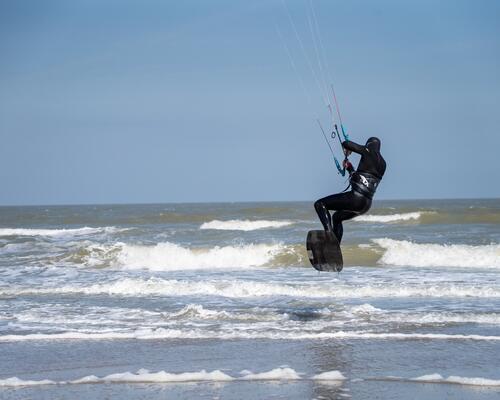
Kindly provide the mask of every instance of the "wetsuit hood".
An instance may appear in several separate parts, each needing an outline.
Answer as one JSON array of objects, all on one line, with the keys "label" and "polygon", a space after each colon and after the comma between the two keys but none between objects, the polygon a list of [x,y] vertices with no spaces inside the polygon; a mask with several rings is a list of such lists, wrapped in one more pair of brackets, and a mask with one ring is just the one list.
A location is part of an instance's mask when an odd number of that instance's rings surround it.
[{"label": "wetsuit hood", "polygon": [[381,144],[380,139],[379,139],[376,137],[371,137],[367,140],[366,145],[366,147],[370,150],[379,152]]}]

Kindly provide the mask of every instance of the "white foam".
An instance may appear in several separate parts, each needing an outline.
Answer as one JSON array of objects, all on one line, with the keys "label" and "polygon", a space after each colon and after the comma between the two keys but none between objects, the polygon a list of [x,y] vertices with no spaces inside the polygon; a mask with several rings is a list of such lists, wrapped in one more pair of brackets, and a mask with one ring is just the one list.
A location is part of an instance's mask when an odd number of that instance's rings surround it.
[{"label": "white foam", "polygon": [[[13,313],[11,317],[5,319],[8,323],[8,331],[12,334],[24,334],[28,332],[43,334],[49,334],[53,332],[75,332],[84,334],[80,337],[92,339],[88,334],[97,334],[96,339],[105,339],[104,334],[111,333],[111,340],[115,333],[126,333],[125,338],[118,334],[116,339],[139,338],[170,336],[174,338],[182,336],[184,331],[186,337],[198,338],[223,338],[233,334],[237,339],[246,329],[250,334],[249,338],[260,338],[262,331],[269,331],[277,339],[287,339],[296,332],[303,334],[329,333],[342,329],[368,329],[374,326],[383,327],[390,332],[393,328],[399,331],[411,329],[425,329],[427,325],[434,328],[439,324],[463,324],[470,323],[496,325],[500,325],[500,314],[450,313],[397,312],[378,309],[367,305],[343,308],[337,311],[336,307],[304,312],[313,318],[306,326],[296,320],[297,314],[273,308],[245,307],[237,309],[225,310],[206,309],[201,304],[190,304],[175,311],[149,311],[138,309],[91,307],[83,316],[69,307],[35,308]],[[137,323],[140,319],[143,330],[137,331]],[[35,336],[27,339],[44,338]],[[283,335],[278,337],[277,330]],[[210,333],[202,333],[206,329]]]},{"label": "white foam", "polygon": [[[347,379],[340,371],[333,370],[306,377],[289,367],[274,368],[266,372],[254,373],[250,371],[242,371],[239,376],[230,375],[221,371],[221,370],[173,373],[164,371],[152,372],[146,369],[141,369],[136,372],[128,372],[115,373],[100,377],[93,375],[86,376],[78,379],[66,381],[55,381],[46,379],[40,380],[25,380],[15,377],[0,379],[0,387],[13,387],[55,385],[68,385],[113,383],[117,384],[124,383],[184,383],[207,382],[228,382],[253,380],[254,381],[264,381],[268,380],[279,381],[311,380],[320,381],[335,381],[340,382]],[[450,376],[446,378],[439,374],[435,373],[413,378],[390,377],[382,378],[369,378],[376,380],[396,380],[429,383],[454,384],[491,387],[500,387],[500,380],[477,377]],[[352,381],[359,381],[362,379],[355,379]]]},{"label": "white foam", "polygon": [[383,310],[382,310],[371,305],[371,304],[366,303],[358,306],[354,306],[351,310],[352,313],[359,314],[377,314],[383,312]]},{"label": "white foam", "polygon": [[329,371],[318,374],[313,376],[311,379],[316,380],[328,380],[339,381],[344,380],[346,379],[344,375],[339,371],[335,370],[331,371]]},{"label": "white foam", "polygon": [[244,311],[240,310],[231,312],[224,310],[219,311],[208,309],[199,304],[189,304],[178,311],[172,312],[165,312],[161,313],[163,318],[172,319],[186,319],[213,320],[219,321],[224,320],[252,321],[265,319],[267,321],[280,321],[286,318],[283,314],[277,314],[271,310],[257,307],[249,308],[244,308]]},{"label": "white foam", "polygon": [[41,229],[19,228],[4,228],[0,229],[0,236],[47,236],[51,237],[66,236],[89,235],[99,233],[114,233],[122,230],[115,227],[99,227],[95,228],[87,227],[72,229]]},{"label": "white foam", "polygon": [[10,378],[4,379],[0,379],[0,387],[13,387],[30,386],[53,385],[58,383],[50,380],[37,380],[39,381],[31,380],[23,380],[16,377],[12,377]]},{"label": "white foam", "polygon": [[169,339],[213,339],[224,340],[247,339],[294,340],[330,340],[334,339],[343,340],[384,340],[388,339],[399,340],[434,340],[461,341],[465,340],[476,341],[500,341],[500,336],[452,334],[412,333],[379,333],[359,331],[307,331],[295,329],[286,330],[280,329],[252,330],[245,328],[240,330],[232,329],[225,331],[209,331],[205,329],[174,329],[158,328],[156,329],[141,329],[126,332],[106,330],[101,333],[97,332],[88,333],[75,331],[47,334],[42,333],[18,335],[13,334],[7,335],[0,335],[0,342],[40,341],[45,340],[118,340],[129,339],[146,340]]},{"label": "white foam", "polygon": [[354,220],[360,222],[369,222],[388,223],[401,221],[418,220],[421,216],[423,212],[411,212],[409,213],[394,214],[384,215],[362,215],[355,218]]},{"label": "white foam", "polygon": [[430,374],[421,376],[416,378],[410,378],[411,380],[420,381],[429,381],[442,380],[443,378],[440,374],[434,373],[435,374]]},{"label": "white foam", "polygon": [[235,246],[229,246],[198,249],[188,248],[169,242],[163,242],[153,246],[146,246],[122,244],[122,248],[117,257],[117,265],[132,269],[146,269],[159,271],[184,269],[223,268],[237,268],[258,267],[267,264],[286,247],[280,244],[254,244]]},{"label": "white foam", "polygon": [[416,324],[462,324],[466,323],[485,324],[496,325],[500,324],[500,314],[496,313],[458,313],[437,312],[433,313],[395,313],[397,314],[392,313],[384,314],[383,318],[385,321]]},{"label": "white foam", "polygon": [[234,230],[249,231],[261,229],[279,228],[293,224],[293,221],[283,220],[276,221],[268,220],[228,220],[224,221],[218,220],[214,220],[212,221],[203,223],[200,227],[200,229],[227,230]]},{"label": "white foam", "polygon": [[168,313],[163,314],[169,318],[182,318],[188,316],[195,316],[202,319],[217,319],[215,320],[224,319],[230,317],[229,313],[225,311],[218,311],[206,309],[202,305],[198,304],[188,304],[180,310],[176,312]]},{"label": "white foam", "polygon": [[72,384],[91,383],[170,383],[197,382],[207,381],[222,382],[231,381],[235,379],[219,370],[208,372],[204,370],[197,372],[169,373],[164,371],[154,372],[152,373],[145,369],[141,369],[136,373],[128,372],[111,374],[100,378],[93,375],[84,377],[82,378],[68,382]]},{"label": "white foam", "polygon": [[56,382],[51,380],[41,380],[37,381],[31,380],[24,380],[14,377],[0,380],[0,387],[38,386],[47,385],[87,384],[108,383],[175,383],[198,382],[208,381],[215,382],[226,382],[236,379],[218,370],[208,372],[204,370],[197,372],[169,373],[164,371],[154,372],[150,372],[144,369],[140,369],[135,373],[129,372],[110,374],[103,377],[98,377],[94,375],[86,376],[75,380],[67,381],[60,381]]},{"label": "white foam", "polygon": [[334,296],[335,290],[327,285],[323,288],[308,284],[292,285],[273,283],[266,283],[251,281],[229,280],[212,280],[200,281],[178,280],[168,280],[159,278],[137,279],[126,278],[110,283],[96,284],[84,287],[74,286],[65,286],[49,288],[30,288],[17,290],[7,289],[0,292],[5,295],[38,294],[45,294],[56,293],[62,294],[81,293],[91,295],[103,294],[129,296],[148,296],[152,295],[175,296],[205,295],[240,298],[267,296],[325,297]]},{"label": "white foam", "polygon": [[431,374],[409,379],[411,381],[421,382],[442,383],[448,383],[465,385],[480,386],[500,386],[500,380],[491,379],[476,377],[470,377],[450,376],[446,378],[436,373],[435,374]]},{"label": "white foam", "polygon": [[300,380],[301,378],[299,374],[295,370],[291,368],[277,368],[266,372],[258,373],[253,373],[249,371],[242,371],[243,377],[240,379],[247,380]]},{"label": "white foam", "polygon": [[[411,324],[458,324],[471,323],[496,325],[500,324],[500,313],[486,312],[487,313],[443,312],[416,312],[402,311],[398,312],[379,309],[369,304],[362,304],[351,308],[343,312],[349,315],[368,316],[382,322],[393,322]],[[323,314],[334,314],[336,310],[325,309]]]},{"label": "white foam", "polygon": [[0,253],[6,254],[19,252],[28,249],[32,249],[32,246],[33,247],[31,243],[9,243],[0,248]]},{"label": "white foam", "polygon": [[204,382],[258,381],[266,381],[270,380],[275,381],[314,380],[321,380],[325,381],[330,380],[337,381],[346,379],[339,371],[331,371],[316,375],[309,378],[300,376],[303,375],[288,367],[279,367],[266,372],[254,373],[246,370],[241,372],[239,376],[232,376],[218,370],[208,372],[204,370],[193,372],[170,373],[165,371],[151,372],[146,369],[141,369],[136,372],[126,372],[110,374],[102,377],[91,375],[77,379],[68,381],[63,381],[41,380],[37,381],[29,380],[24,380],[14,377],[0,380],[0,387],[7,387],[30,386],[55,384],[59,385],[78,384],[123,383],[181,383]]},{"label": "white foam", "polygon": [[465,267],[469,268],[480,267],[480,268],[489,267],[500,268],[500,244],[482,245],[475,246],[469,245],[460,245],[456,244],[452,245],[434,244],[420,244],[404,240],[396,240],[385,238],[372,240],[386,251],[378,262],[387,265],[409,266],[422,267]]},{"label": "white foam", "polygon": [[236,298],[271,296],[286,296],[310,298],[383,298],[428,297],[433,298],[456,297],[500,298],[500,290],[499,285],[443,284],[427,285],[423,284],[417,285],[391,284],[382,285],[372,284],[356,286],[327,283],[270,283],[242,280],[210,280],[198,281],[167,279],[153,277],[148,279],[138,279],[126,278],[115,281],[85,286],[70,285],[64,286],[37,288],[33,287],[25,288],[5,288],[0,291],[0,295],[14,296],[30,294],[62,294],[113,295],[139,297],[155,295],[160,296],[183,296],[202,295]]}]

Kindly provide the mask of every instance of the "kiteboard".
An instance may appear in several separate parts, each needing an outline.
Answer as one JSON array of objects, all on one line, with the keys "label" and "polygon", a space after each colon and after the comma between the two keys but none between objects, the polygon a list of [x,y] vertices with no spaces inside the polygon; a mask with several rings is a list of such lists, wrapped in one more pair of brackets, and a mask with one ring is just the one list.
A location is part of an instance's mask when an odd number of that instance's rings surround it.
[{"label": "kiteboard", "polygon": [[322,230],[313,230],[308,232],[306,243],[308,257],[312,265],[316,270],[321,271],[340,272],[343,267],[343,259],[339,242],[333,233]]}]

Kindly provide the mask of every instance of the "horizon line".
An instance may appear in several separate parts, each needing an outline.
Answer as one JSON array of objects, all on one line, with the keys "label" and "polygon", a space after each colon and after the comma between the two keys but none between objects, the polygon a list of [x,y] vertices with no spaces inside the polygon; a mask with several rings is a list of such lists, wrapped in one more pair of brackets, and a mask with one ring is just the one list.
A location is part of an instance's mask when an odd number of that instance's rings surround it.
[{"label": "horizon line", "polygon": [[[263,200],[217,201],[175,201],[153,202],[111,202],[95,203],[91,202],[87,203],[63,203],[41,204],[0,204],[0,207],[58,207],[81,206],[113,206],[136,205],[151,205],[174,204],[232,204],[239,203],[243,204],[248,203],[305,203],[309,202],[313,203],[315,199],[309,199],[307,200]],[[435,201],[458,200],[500,200],[500,197],[462,197],[452,198],[444,197],[442,198],[385,198],[374,200],[374,202],[405,201]]]}]

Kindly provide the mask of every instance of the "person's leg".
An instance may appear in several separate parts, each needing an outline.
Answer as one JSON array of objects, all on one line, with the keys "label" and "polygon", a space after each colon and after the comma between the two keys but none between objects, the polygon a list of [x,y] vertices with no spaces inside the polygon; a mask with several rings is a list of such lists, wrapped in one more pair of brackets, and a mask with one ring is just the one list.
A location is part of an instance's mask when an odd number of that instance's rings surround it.
[{"label": "person's leg", "polygon": [[333,231],[337,238],[340,244],[343,234],[343,226],[342,222],[353,218],[357,216],[365,213],[369,210],[371,206],[372,200],[355,191],[347,192],[347,195],[345,199],[349,204],[340,210],[334,213],[332,217],[333,227],[332,225]]},{"label": "person's leg", "polygon": [[[342,221],[349,220],[356,216],[367,212],[371,206],[371,200],[359,193],[354,191],[350,191],[328,196],[319,200],[315,204],[315,208],[326,231],[334,232],[340,244],[343,234],[343,228]],[[333,217],[333,219],[328,210],[335,210]]]},{"label": "person's leg", "polygon": [[358,215],[358,213],[351,211],[338,211],[333,214],[332,218],[333,224],[333,232],[337,238],[339,244],[341,243],[343,234],[343,226],[342,222],[353,218]]},{"label": "person's leg", "polygon": [[330,232],[332,232],[332,225],[331,216],[324,203],[320,199],[314,203],[314,207],[319,218],[323,226],[325,231]]},{"label": "person's leg", "polygon": [[346,192],[344,193],[340,193],[328,196],[318,200],[314,203],[314,207],[323,226],[326,232],[327,231],[333,232],[332,221],[331,216],[328,210],[340,210],[349,209],[352,204],[352,197],[351,192]]}]

